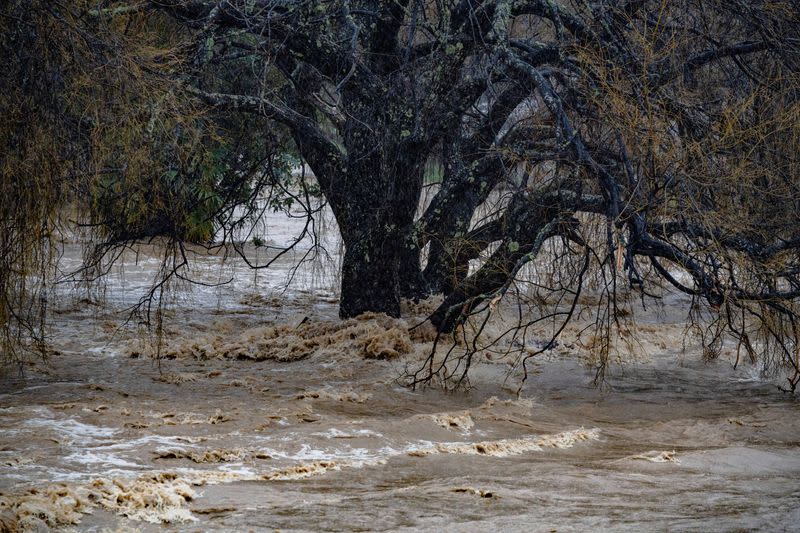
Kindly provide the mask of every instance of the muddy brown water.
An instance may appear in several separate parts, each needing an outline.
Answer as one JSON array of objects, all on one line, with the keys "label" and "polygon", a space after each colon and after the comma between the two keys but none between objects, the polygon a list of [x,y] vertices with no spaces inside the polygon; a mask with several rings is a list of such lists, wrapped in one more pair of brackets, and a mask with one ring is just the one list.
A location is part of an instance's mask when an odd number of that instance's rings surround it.
[{"label": "muddy brown water", "polygon": [[[798,530],[800,524],[800,411],[797,400],[778,391],[773,380],[746,363],[734,369],[729,355],[704,363],[697,349],[683,350],[682,301],[675,296],[658,315],[640,317],[649,326],[638,331],[644,351],[625,363],[611,366],[605,387],[592,386],[593,370],[567,348],[535,360],[532,376],[517,395],[518,377],[505,361],[479,361],[473,371],[470,390],[451,394],[435,389],[412,391],[397,382],[407,368],[419,364],[424,354],[417,350],[392,360],[368,359],[351,344],[332,344],[299,360],[285,361],[186,356],[155,361],[136,351],[141,343],[136,329],[119,328],[158,260],[140,256],[115,279],[104,302],[83,301],[78,293],[60,295],[52,315],[51,340],[56,353],[47,361],[4,375],[0,390],[0,525],[18,529],[182,531],[338,530],[547,531],[625,530],[694,531]],[[166,335],[177,345],[203,344],[210,336],[228,339],[275,324],[298,324],[307,316],[320,323],[335,322],[335,295],[310,279],[282,292],[279,272],[216,289],[202,288],[170,301]]]}]

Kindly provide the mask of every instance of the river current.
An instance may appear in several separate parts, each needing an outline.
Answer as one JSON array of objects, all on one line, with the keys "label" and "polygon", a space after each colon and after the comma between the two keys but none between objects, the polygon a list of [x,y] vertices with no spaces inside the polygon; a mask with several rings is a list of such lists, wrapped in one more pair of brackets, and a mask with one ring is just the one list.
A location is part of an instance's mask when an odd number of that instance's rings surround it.
[{"label": "river current", "polygon": [[[218,287],[196,286],[168,297],[159,359],[151,357],[156,345],[149,333],[127,322],[129,309],[148,288],[161,262],[156,245],[125,257],[108,279],[104,297],[73,287],[55,294],[50,309],[51,356],[6,373],[0,382],[0,530],[161,531],[318,531],[322,530],[553,531],[617,530],[622,531],[784,531],[800,529],[800,405],[757,366],[744,361],[734,368],[735,353],[727,348],[719,359],[706,361],[685,327],[687,301],[670,294],[656,310],[636,308],[635,348],[627,359],[612,363],[601,386],[594,385],[595,370],[579,351],[580,325],[565,331],[558,348],[534,358],[521,390],[518,368],[504,358],[478,358],[467,390],[409,389],[402,377],[422,363],[431,340],[407,330],[426,311],[417,305],[403,321],[379,318],[338,322],[334,267],[307,266],[294,274],[292,256],[257,274],[233,260],[198,253],[193,275],[208,282],[235,281]],[[69,245],[62,260],[65,272],[80,263],[80,247]]]}]

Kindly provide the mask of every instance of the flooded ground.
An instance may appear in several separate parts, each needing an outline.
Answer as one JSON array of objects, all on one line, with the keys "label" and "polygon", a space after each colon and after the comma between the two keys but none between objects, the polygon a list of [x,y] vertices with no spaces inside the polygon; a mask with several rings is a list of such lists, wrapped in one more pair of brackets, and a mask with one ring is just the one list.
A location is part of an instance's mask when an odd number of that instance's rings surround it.
[{"label": "flooded ground", "polygon": [[[537,358],[519,395],[519,376],[505,359],[476,361],[469,391],[411,390],[401,384],[404,373],[422,363],[430,338],[407,330],[415,316],[400,321],[378,317],[339,324],[330,280],[318,271],[282,291],[291,261],[258,277],[238,266],[237,282],[221,287],[196,287],[169,302],[161,360],[148,357],[152,345],[133,328],[120,328],[160,261],[145,252],[112,277],[105,301],[65,292],[51,306],[53,353],[46,364],[38,363],[4,377],[0,389],[0,530],[11,530],[152,531],[365,530],[521,531],[650,530],[687,531],[797,530],[800,521],[800,405],[750,364],[733,369],[731,352],[705,363],[694,340],[685,338],[685,302],[672,295],[658,312],[641,313],[634,335],[640,348],[627,363],[611,365],[604,388],[591,385],[594,374],[577,345],[579,326],[565,331],[559,348]],[[223,279],[232,267],[220,268],[218,258],[206,257],[204,277]],[[67,250],[65,261],[78,261],[77,249]]]}]

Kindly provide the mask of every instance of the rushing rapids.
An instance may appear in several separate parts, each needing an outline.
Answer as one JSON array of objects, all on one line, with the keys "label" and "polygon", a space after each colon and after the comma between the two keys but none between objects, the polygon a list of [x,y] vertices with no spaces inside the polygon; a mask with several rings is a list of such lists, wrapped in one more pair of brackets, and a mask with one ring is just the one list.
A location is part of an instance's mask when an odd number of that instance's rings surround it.
[{"label": "rushing rapids", "polygon": [[[432,347],[433,332],[417,325],[434,306],[410,303],[402,320],[375,314],[339,322],[330,282],[317,272],[283,291],[282,284],[291,265],[216,288],[199,287],[168,302],[161,344],[121,324],[158,266],[157,255],[141,255],[110,278],[106,300],[98,302],[73,293],[56,295],[52,311],[51,356],[6,375],[0,385],[0,529],[12,531],[68,527],[98,531],[109,529],[155,531],[172,524],[189,524],[201,530],[293,529],[585,530],[589,528],[711,530],[794,529],[800,519],[796,478],[800,472],[798,404],[749,363],[734,368],[735,352],[727,348],[718,360],[704,361],[697,341],[685,331],[684,303],[674,294],[654,309],[639,310],[626,358],[611,365],[602,386],[594,386],[585,325],[579,320],[562,333],[558,346],[533,359],[525,383],[513,358],[477,354],[469,389],[446,393],[435,387],[416,391],[403,386],[404,376],[422,363]],[[195,274],[210,280],[220,275],[220,259],[207,255]],[[65,269],[80,260],[68,250]]]}]

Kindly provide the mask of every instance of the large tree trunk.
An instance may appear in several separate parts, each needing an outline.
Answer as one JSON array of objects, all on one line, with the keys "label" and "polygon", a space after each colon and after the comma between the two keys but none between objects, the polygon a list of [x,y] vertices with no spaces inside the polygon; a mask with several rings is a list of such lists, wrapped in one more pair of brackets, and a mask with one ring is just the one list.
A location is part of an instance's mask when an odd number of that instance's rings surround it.
[{"label": "large tree trunk", "polygon": [[416,242],[414,234],[409,230],[405,236],[399,257],[399,269],[398,273],[400,286],[400,293],[401,297],[417,301],[428,296],[428,292],[426,282],[422,272],[420,258],[420,250]]},{"label": "large tree trunk", "polygon": [[409,234],[412,227],[420,196],[422,179],[421,172],[423,166],[416,152],[400,143],[386,140],[381,152],[376,153],[373,146],[365,147],[350,148],[351,153],[370,153],[349,165],[349,173],[340,182],[346,200],[342,215],[337,215],[345,244],[341,288],[340,317],[347,318],[366,312],[377,312],[396,317],[400,317],[400,296],[409,296],[409,287],[421,280],[419,256],[409,245]]},{"label": "large tree trunk", "polygon": [[340,314],[343,319],[369,311],[385,313],[395,317],[400,317],[400,297],[417,298],[423,294],[422,278],[418,250],[412,247],[409,237],[409,230],[415,211],[399,208],[387,209],[388,212],[368,214],[369,206],[354,206],[354,212],[363,214],[351,218],[350,225],[342,231],[345,243],[345,251],[342,270]]},{"label": "large tree trunk", "polygon": [[349,229],[345,245],[342,272],[340,309],[339,313],[342,318],[349,318],[369,311],[383,313],[395,317],[400,317],[400,299],[398,269],[399,241],[397,231],[387,231],[385,225],[378,224],[373,227],[366,221],[358,227]]}]

